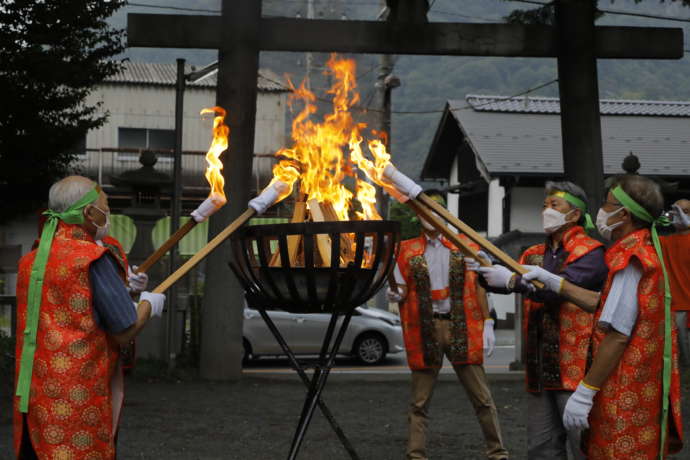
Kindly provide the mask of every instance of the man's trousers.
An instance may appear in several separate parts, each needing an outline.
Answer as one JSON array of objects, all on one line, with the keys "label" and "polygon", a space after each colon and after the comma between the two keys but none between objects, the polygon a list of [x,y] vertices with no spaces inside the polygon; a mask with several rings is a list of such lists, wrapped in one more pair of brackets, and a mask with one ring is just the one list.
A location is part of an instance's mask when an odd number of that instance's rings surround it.
[{"label": "man's trousers", "polygon": [[581,450],[580,443],[581,436],[579,431],[566,431],[563,425],[563,414],[568,398],[574,393],[570,391],[544,391],[537,393],[528,393],[527,416],[528,460],[565,460],[569,457],[566,453],[566,444],[570,447],[571,454],[570,458],[574,460],[584,460],[585,457]]},{"label": "man's trousers", "polygon": [[[508,453],[503,444],[495,405],[488,387],[484,370],[481,365],[453,365],[455,372],[460,382],[463,386],[472,404],[484,435],[487,447],[486,454],[490,460],[508,459]],[[427,459],[426,443],[428,424],[428,409],[440,369],[431,369],[420,371],[412,371],[412,393],[411,402],[408,414],[409,426],[409,433],[407,455],[408,459]],[[450,343],[450,320],[434,319],[436,339],[439,344],[440,351],[445,355]],[[462,452],[458,452],[457,458],[463,458]]]}]

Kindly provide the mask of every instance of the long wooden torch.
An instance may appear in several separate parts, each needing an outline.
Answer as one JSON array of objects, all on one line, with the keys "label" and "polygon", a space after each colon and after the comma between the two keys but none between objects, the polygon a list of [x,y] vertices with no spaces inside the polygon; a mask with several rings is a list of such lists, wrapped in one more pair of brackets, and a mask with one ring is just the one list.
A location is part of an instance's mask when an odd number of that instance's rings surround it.
[{"label": "long wooden torch", "polygon": [[[390,162],[383,171],[383,176],[387,179],[386,188],[397,200],[405,203],[420,217],[428,222],[445,237],[459,248],[468,256],[474,258],[483,266],[490,266],[491,262],[479,256],[477,252],[446,226],[445,222],[449,223],[459,231],[514,272],[520,274],[525,274],[528,270],[503,251],[481,235],[423,192],[420,186],[396,169]],[[543,288],[543,284],[535,280],[531,282],[538,288]]]},{"label": "long wooden torch", "polygon": [[248,205],[248,209],[225,228],[193,256],[159,285],[152,291],[156,293],[163,293],[186,274],[221,244],[226,240],[239,228],[255,215],[263,214],[264,211],[277,202],[289,195],[292,189],[292,185],[279,180],[274,180],[260,195],[250,201]]},{"label": "long wooden torch", "polygon": [[[480,235],[469,226],[453,215],[423,192],[421,187],[411,179],[396,169],[390,161],[390,155],[387,150],[384,143],[377,139],[368,142],[368,146],[374,158],[374,162],[364,157],[361,147],[362,138],[358,136],[353,136],[350,142],[350,150],[351,158],[368,177],[382,187],[398,201],[406,204],[420,217],[429,223],[464,253],[478,261],[483,266],[491,265],[490,261],[480,257],[477,252],[465,241],[447,227],[444,222],[449,223],[472,241],[516,273],[523,274],[527,272],[524,267],[488,240]],[[543,287],[542,283],[533,280],[534,285],[539,288]]]},{"label": "long wooden torch", "polygon": [[224,179],[221,172],[223,165],[219,157],[228,147],[229,128],[224,122],[226,111],[222,108],[217,106],[212,108],[204,108],[200,114],[215,113],[213,124],[213,139],[206,156],[208,164],[205,174],[211,188],[209,196],[200,206],[191,213],[191,218],[179,228],[153,253],[142,263],[136,268],[136,273],[145,272],[159,260],[198,224],[206,220],[219,209],[226,204],[227,200],[224,191]]}]

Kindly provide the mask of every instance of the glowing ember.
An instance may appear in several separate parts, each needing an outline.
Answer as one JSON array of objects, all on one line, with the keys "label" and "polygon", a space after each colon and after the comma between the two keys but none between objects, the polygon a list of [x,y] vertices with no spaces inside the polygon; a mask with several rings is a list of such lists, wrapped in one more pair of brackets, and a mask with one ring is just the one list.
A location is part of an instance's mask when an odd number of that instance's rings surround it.
[{"label": "glowing ember", "polygon": [[230,130],[228,126],[223,123],[227,112],[222,108],[217,106],[215,107],[202,109],[201,115],[212,113],[216,114],[213,123],[213,139],[206,156],[208,166],[206,170],[205,176],[211,187],[211,191],[209,196],[217,206],[222,206],[227,200],[224,191],[224,178],[222,174],[223,164],[220,160],[220,156],[228,147],[228,138]]}]

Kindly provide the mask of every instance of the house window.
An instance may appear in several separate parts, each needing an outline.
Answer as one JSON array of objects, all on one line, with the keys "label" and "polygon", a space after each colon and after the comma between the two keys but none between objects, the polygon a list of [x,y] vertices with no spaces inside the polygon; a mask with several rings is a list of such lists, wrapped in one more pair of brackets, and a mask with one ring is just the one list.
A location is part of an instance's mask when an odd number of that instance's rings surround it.
[{"label": "house window", "polygon": [[[175,130],[136,128],[118,128],[118,148],[137,149],[168,150],[172,151],[175,146]],[[121,161],[138,161],[140,155],[133,153],[118,153],[117,159]],[[173,162],[172,154],[157,154],[158,160],[164,162]]]},{"label": "house window", "polygon": [[84,135],[72,146],[68,150],[68,152],[76,154],[78,160],[86,160],[87,157],[86,152],[86,136]]}]

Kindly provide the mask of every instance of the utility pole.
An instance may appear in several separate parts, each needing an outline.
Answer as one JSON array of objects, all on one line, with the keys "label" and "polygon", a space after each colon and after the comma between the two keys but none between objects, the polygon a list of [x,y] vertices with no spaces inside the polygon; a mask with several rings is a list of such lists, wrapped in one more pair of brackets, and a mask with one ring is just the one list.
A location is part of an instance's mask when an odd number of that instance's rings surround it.
[{"label": "utility pole", "polygon": [[[377,107],[379,111],[376,120],[376,129],[386,134],[386,149],[391,153],[391,107],[392,103],[391,98],[392,89],[400,86],[400,80],[393,75],[394,59],[390,54],[382,54],[379,59],[379,69],[375,86],[377,97]],[[383,219],[387,219],[388,215],[389,197],[381,187],[376,187],[376,200],[378,207],[378,211]],[[375,304],[378,309],[388,310],[388,300],[384,290],[382,290],[375,296]],[[389,12],[385,0],[381,0],[380,4],[382,8],[378,16],[377,20],[387,20]]]},{"label": "utility pole", "polygon": [[[177,58],[176,94],[175,101],[175,138],[173,172],[173,186],[172,207],[170,227],[170,233],[179,228],[181,215],[183,186],[181,173],[183,116],[184,112],[185,71],[185,59]],[[168,296],[167,337],[166,353],[168,360],[168,370],[173,370],[176,352],[174,346],[175,323],[177,307],[177,295],[178,291],[176,286],[172,286]],[[170,275],[175,271],[179,254],[178,245],[174,245],[170,253]]]},{"label": "utility pole", "polygon": [[[307,88],[311,90],[311,76],[313,68],[313,54],[310,50],[306,54],[306,84]],[[307,0],[307,19],[314,19],[314,0]]]}]

